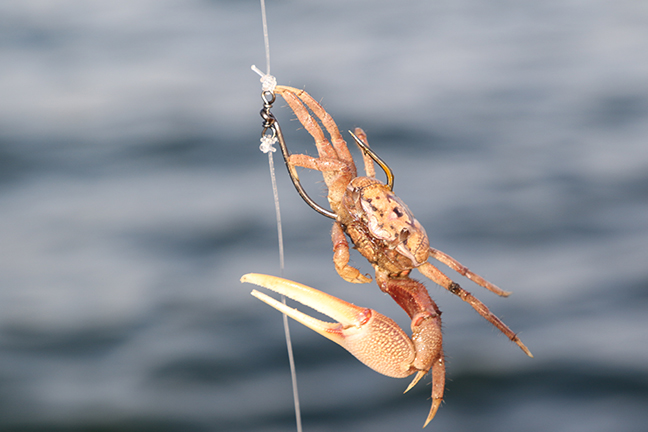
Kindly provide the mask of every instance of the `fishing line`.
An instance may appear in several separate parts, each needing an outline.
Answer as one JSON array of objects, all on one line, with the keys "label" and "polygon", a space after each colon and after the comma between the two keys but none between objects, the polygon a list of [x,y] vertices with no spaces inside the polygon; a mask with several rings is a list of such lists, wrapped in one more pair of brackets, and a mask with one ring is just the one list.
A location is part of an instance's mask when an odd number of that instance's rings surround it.
[{"label": "fishing line", "polygon": [[[279,198],[273,159],[273,154],[276,150],[272,145],[277,141],[276,134],[268,135],[264,129],[261,140],[260,150],[268,154],[269,167],[274,200],[277,225],[278,243],[280,266],[280,277],[284,275],[284,251],[283,236]],[[276,85],[276,79],[270,73],[270,53],[265,0],[260,0],[265,51],[266,61],[266,72],[265,74],[253,65],[252,70],[261,75],[262,91],[262,98],[267,107],[269,105],[268,94],[272,94],[272,100],[274,100],[274,88]],[[283,314],[283,324],[288,354],[291,376],[297,432],[302,432],[301,416],[295,364],[287,315]],[[286,299],[282,294],[281,298],[283,303],[286,304]]]}]

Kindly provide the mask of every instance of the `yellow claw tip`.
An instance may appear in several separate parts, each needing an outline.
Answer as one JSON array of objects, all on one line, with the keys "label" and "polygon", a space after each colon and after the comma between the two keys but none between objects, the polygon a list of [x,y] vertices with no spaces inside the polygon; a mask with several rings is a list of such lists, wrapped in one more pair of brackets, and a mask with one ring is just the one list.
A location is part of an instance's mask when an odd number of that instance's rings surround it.
[{"label": "yellow claw tip", "polygon": [[252,273],[247,273],[249,274],[245,274],[240,278],[240,282],[245,283],[254,283],[255,276],[259,276],[258,274]]},{"label": "yellow claw tip", "polygon": [[261,286],[266,286],[266,284],[271,284],[275,280],[280,280],[280,278],[273,276],[263,274],[253,273],[249,273],[244,275],[240,278],[240,282],[245,283],[249,283]]}]

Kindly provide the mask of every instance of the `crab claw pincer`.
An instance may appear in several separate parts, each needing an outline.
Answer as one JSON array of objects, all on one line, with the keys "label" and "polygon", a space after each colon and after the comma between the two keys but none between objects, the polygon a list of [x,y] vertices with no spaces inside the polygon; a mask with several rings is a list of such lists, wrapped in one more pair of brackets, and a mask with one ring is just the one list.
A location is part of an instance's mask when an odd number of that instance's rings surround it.
[{"label": "crab claw pincer", "polygon": [[273,276],[258,274],[245,274],[240,281],[255,284],[284,295],[338,321],[331,323],[316,319],[284,304],[256,290],[252,290],[252,295],[325,337],[340,345],[369,367],[380,373],[391,377],[402,378],[411,375],[410,366],[416,354],[412,342],[402,329],[391,319],[371,309],[357,306],[315,289],[296,282]]},{"label": "crab claw pincer", "polygon": [[419,381],[430,368],[434,368],[433,405],[425,425],[433,418],[442,400],[445,371],[442,357],[434,356],[436,361],[428,361],[426,365],[420,365],[422,347],[417,342],[417,336],[413,341],[393,320],[371,309],[357,306],[315,289],[299,283],[274,276],[250,273],[243,276],[240,281],[258,285],[276,292],[308,306],[338,321],[332,323],[316,319],[282,303],[271,297],[256,290],[252,290],[252,295],[311,329],[341,346],[370,368],[384,375],[396,378],[403,378],[418,373],[406,391]]}]

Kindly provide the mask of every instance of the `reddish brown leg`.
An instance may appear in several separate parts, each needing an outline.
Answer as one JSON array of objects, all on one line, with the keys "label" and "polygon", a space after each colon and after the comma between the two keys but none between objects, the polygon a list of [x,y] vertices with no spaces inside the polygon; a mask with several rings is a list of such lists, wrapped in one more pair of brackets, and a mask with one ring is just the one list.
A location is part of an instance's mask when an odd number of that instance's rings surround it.
[{"label": "reddish brown leg", "polygon": [[477,284],[500,296],[508,297],[512,292],[505,291],[493,284],[487,281],[480,276],[474,273],[450,256],[443,252],[430,247],[430,256],[448,266],[455,271],[471,280]]},{"label": "reddish brown leg", "polygon": [[376,278],[381,290],[389,294],[406,312],[411,319],[412,339],[416,352],[416,357],[411,367],[419,371],[406,391],[412,388],[431,368],[433,381],[432,390],[432,405],[424,426],[424,428],[435,415],[443,399],[445,380],[445,362],[442,345],[441,320],[441,312],[435,303],[430,297],[428,292],[423,284],[408,277],[393,278],[377,270]]},{"label": "reddish brown leg", "polygon": [[533,357],[528,348],[524,345],[516,334],[484,305],[482,302],[449,278],[437,268],[428,262],[418,267],[419,270],[422,274],[468,303],[482,316],[496,327],[512,341],[516,343],[528,356]]}]

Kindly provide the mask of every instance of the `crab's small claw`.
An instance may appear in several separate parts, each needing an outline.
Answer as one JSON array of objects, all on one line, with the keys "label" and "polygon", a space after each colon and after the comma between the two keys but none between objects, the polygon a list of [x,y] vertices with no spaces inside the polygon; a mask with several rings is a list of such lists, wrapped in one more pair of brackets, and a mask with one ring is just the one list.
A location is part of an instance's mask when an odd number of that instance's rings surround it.
[{"label": "crab's small claw", "polygon": [[407,377],[417,370],[410,368],[416,356],[416,351],[412,342],[402,329],[391,319],[371,309],[360,307],[299,283],[273,276],[258,274],[246,274],[240,280],[267,288],[308,306],[338,321],[334,323],[327,322],[316,319],[284,304],[256,290],[252,290],[252,295],[311,329],[342,346],[364,364],[382,374],[397,378]]}]

